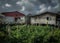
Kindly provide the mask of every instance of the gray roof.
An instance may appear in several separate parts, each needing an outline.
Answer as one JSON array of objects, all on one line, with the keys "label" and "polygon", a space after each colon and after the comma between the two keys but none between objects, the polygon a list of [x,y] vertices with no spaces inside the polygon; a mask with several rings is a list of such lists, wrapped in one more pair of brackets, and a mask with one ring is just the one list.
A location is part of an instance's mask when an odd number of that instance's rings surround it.
[{"label": "gray roof", "polygon": [[49,12],[43,12],[43,13],[35,15],[30,16],[32,17],[36,16],[40,16],[46,14],[56,15],[60,15],[59,13]]}]

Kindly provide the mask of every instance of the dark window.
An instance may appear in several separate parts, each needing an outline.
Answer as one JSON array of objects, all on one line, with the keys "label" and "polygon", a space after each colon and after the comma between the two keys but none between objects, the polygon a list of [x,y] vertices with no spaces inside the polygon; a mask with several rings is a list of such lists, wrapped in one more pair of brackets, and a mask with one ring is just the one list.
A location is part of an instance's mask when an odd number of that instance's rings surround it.
[{"label": "dark window", "polygon": [[50,20],[51,20],[51,17],[48,17],[45,19]]},{"label": "dark window", "polygon": [[49,20],[49,17],[47,17],[47,20]]},{"label": "dark window", "polygon": [[18,19],[21,19],[19,16]]},{"label": "dark window", "polygon": [[17,22],[17,18],[15,18],[15,22]]}]

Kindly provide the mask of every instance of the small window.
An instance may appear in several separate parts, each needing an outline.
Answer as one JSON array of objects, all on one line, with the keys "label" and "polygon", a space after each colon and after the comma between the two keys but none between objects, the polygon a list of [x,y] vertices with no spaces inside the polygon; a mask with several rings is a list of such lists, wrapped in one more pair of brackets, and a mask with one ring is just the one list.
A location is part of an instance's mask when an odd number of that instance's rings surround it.
[{"label": "small window", "polygon": [[47,20],[49,20],[49,17],[47,17]]},{"label": "small window", "polygon": [[17,18],[15,18],[15,22],[17,22]]},{"label": "small window", "polygon": [[19,16],[18,19],[21,19]]},{"label": "small window", "polygon": [[51,20],[51,17],[48,17],[45,19],[50,20]]}]

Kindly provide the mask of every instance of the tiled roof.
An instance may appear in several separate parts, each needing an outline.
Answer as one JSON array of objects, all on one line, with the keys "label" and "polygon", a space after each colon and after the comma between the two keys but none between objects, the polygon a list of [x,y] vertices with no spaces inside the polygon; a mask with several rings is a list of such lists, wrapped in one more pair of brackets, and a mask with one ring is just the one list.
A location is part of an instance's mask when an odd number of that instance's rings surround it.
[{"label": "tiled roof", "polygon": [[14,12],[3,12],[2,14],[6,16],[17,17],[26,16],[24,14],[17,11],[12,11]]}]

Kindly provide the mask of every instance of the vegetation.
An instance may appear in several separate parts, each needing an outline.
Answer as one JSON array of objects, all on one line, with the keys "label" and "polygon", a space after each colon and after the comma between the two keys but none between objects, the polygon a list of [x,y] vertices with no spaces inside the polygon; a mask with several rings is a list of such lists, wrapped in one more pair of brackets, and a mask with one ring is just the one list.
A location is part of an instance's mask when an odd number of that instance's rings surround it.
[{"label": "vegetation", "polygon": [[27,25],[29,26],[23,25],[16,25],[12,26],[6,25],[8,26],[3,26],[0,30],[0,42],[3,43],[60,43],[60,29],[51,27],[49,26],[37,26],[29,25],[31,26]]}]

